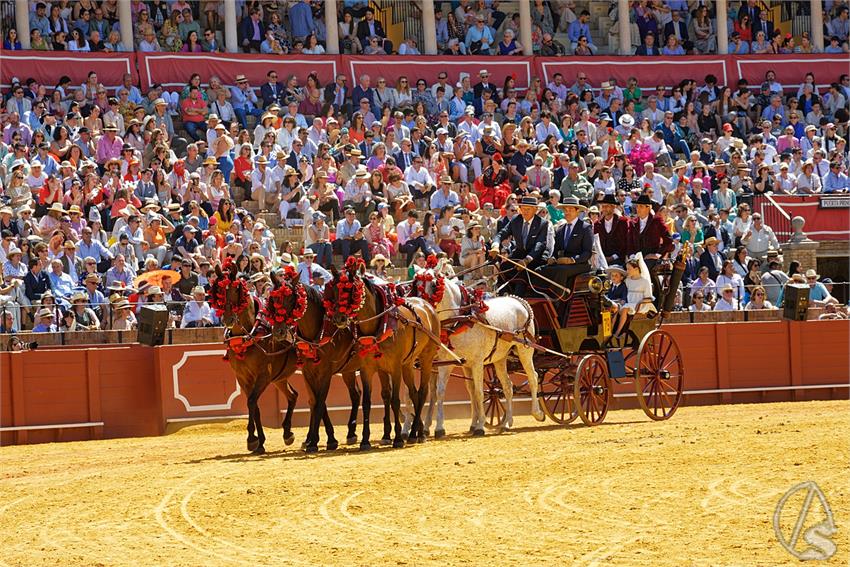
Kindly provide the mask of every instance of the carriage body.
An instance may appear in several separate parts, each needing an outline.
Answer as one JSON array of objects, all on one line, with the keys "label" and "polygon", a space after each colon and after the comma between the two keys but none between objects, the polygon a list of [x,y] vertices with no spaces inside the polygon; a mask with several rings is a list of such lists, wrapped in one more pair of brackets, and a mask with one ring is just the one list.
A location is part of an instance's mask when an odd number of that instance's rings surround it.
[{"label": "carriage body", "polygon": [[[572,283],[570,295],[562,301],[545,298],[528,299],[534,313],[537,332],[534,359],[543,409],[549,418],[558,423],[567,424],[580,417],[586,425],[597,425],[604,420],[613,398],[613,385],[632,383],[641,408],[653,420],[668,420],[681,404],[684,372],[681,353],[673,337],[661,328],[663,314],[638,315],[630,318],[624,332],[617,338],[612,337],[614,311],[605,294],[611,285],[604,272],[579,274]],[[681,258],[662,275],[667,285],[659,303],[663,309],[669,309],[685,267]],[[499,391],[490,391],[490,407],[497,407]],[[525,383],[515,384],[515,393],[527,393],[527,377]]]}]

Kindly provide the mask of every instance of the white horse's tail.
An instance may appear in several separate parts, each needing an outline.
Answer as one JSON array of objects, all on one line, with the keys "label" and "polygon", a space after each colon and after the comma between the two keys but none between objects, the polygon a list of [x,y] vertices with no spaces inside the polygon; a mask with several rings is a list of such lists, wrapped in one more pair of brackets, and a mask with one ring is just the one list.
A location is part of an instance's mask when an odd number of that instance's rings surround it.
[{"label": "white horse's tail", "polygon": [[536,330],[535,326],[534,313],[532,308],[530,304],[523,298],[518,296],[512,295],[507,295],[503,297],[509,297],[518,301],[525,309],[527,313],[528,317],[524,325],[523,329],[518,329],[528,331],[532,336],[536,336]]}]

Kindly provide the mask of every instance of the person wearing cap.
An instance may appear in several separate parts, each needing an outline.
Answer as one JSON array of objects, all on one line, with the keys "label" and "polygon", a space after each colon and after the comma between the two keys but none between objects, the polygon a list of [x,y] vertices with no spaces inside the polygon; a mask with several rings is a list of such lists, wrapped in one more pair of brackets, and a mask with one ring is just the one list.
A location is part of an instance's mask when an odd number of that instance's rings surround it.
[{"label": "person wearing cap", "polygon": [[200,286],[196,286],[191,289],[191,301],[187,302],[184,308],[180,324],[180,328],[188,328],[209,327],[214,325],[214,315],[207,301],[205,300],[206,292],[204,288]]},{"label": "person wearing cap", "polygon": [[519,205],[520,213],[512,219],[494,236],[489,255],[494,258],[507,253],[501,249],[502,243],[510,237],[514,245],[507,255],[511,262],[505,260],[500,267],[500,279],[503,283],[508,282],[513,292],[521,297],[525,295],[529,282],[533,285],[541,285],[542,282],[529,280],[527,275],[518,271],[516,264],[522,264],[526,270],[533,271],[545,265],[552,254],[554,246],[554,232],[550,223],[536,214],[538,202],[535,197],[528,196],[521,199]]},{"label": "person wearing cap", "polygon": [[657,266],[659,262],[667,257],[673,250],[674,246],[668,230],[661,218],[652,213],[654,203],[648,195],[642,194],[633,203],[637,211],[637,217],[630,225],[627,238],[628,246],[627,253],[631,255],[636,253],[641,252],[652,277],[653,285],[653,296],[660,302],[660,283],[657,276]]},{"label": "person wearing cap", "polygon": [[613,194],[606,194],[601,201],[598,201],[601,211],[600,218],[595,222],[593,227],[594,231],[599,237],[601,248],[608,264],[618,264],[623,265],[628,247],[628,220],[617,213],[617,200]]},{"label": "person wearing cap", "polygon": [[[568,287],[572,278],[576,275],[590,271],[590,261],[593,251],[593,228],[591,223],[579,218],[579,214],[587,209],[575,196],[563,198],[560,207],[564,213],[564,221],[555,232],[553,251],[547,262],[548,266],[542,269],[542,274],[564,287]],[[557,296],[563,292],[556,288],[551,291]]]}]

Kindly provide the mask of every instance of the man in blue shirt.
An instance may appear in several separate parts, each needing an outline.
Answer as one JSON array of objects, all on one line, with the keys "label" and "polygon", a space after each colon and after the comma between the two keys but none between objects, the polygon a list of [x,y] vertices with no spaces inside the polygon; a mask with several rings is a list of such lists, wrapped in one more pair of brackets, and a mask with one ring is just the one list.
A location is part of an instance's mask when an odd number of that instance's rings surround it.
[{"label": "man in blue shirt", "polygon": [[33,327],[32,332],[36,333],[53,332],[58,332],[57,325],[54,324],[55,317],[53,312],[50,308],[44,307],[37,313],[38,323]]},{"label": "man in blue shirt", "polygon": [[51,285],[52,291],[58,302],[61,302],[67,306],[67,300],[74,291],[76,285],[71,276],[64,272],[62,262],[58,258],[51,261],[51,271],[48,275]]},{"label": "man in blue shirt", "polygon": [[98,264],[111,261],[113,256],[105,246],[99,241],[93,240],[92,235],[93,233],[91,227],[87,226],[82,229],[82,237],[79,243],[78,253],[80,257],[85,259],[92,258]]},{"label": "man in blue shirt", "polygon": [[302,260],[298,265],[297,270],[301,283],[306,286],[311,286],[321,292],[324,290],[324,286],[332,280],[332,274],[322,267],[314,262],[316,254],[308,247],[302,255]]},{"label": "man in blue shirt", "polygon": [[830,171],[823,179],[823,193],[847,192],[850,188],[850,181],[847,176],[841,172],[841,163],[837,161],[830,163]]},{"label": "man in blue shirt", "polygon": [[235,78],[236,86],[230,88],[231,96],[231,104],[242,128],[247,128],[247,122],[246,118],[249,114],[258,118],[263,114],[263,110],[258,107],[258,99],[252,88],[250,87],[246,76],[242,74],[238,74]]},{"label": "man in blue shirt", "polygon": [[[483,55],[489,55],[492,44],[495,43],[491,31],[485,24],[484,17],[478,14],[475,26],[470,27],[466,34],[465,41],[466,46],[470,54]],[[477,49],[473,49],[473,43],[477,44],[480,43],[480,48],[476,45]]]},{"label": "man in blue shirt", "polygon": [[579,37],[584,36],[587,38],[587,46],[595,56],[597,52],[597,48],[592,42],[591,31],[588,22],[590,18],[590,13],[585,10],[580,13],[579,18],[571,23],[568,28],[568,37],[571,43],[570,50],[570,55],[573,54],[578,46]]},{"label": "man in blue shirt", "polygon": [[316,27],[313,19],[312,10],[310,6],[309,0],[302,0],[290,8],[289,15],[292,31],[293,38],[303,40],[314,31]]},{"label": "man in blue shirt", "polygon": [[814,306],[821,307],[828,304],[834,304],[839,302],[829,293],[824,284],[818,281],[819,276],[814,269],[807,270],[805,275],[807,283],[810,287],[810,293],[809,300],[813,307]]},{"label": "man in blue shirt", "polygon": [[356,218],[356,214],[354,209],[350,207],[345,209],[344,217],[337,225],[334,247],[342,256],[343,261],[355,254],[358,250],[365,262],[369,263],[369,254],[368,245],[360,223]]}]

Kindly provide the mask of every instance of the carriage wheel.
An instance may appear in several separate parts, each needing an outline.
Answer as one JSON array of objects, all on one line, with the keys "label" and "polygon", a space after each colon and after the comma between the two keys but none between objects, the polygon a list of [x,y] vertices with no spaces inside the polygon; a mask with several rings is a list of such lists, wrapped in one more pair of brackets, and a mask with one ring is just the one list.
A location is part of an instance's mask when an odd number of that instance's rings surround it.
[{"label": "carriage wheel", "polygon": [[634,374],[634,383],[639,402],[646,415],[654,420],[665,420],[673,415],[681,402],[684,376],[684,368],[682,356],[677,343],[667,331],[656,329],[647,334],[639,346]]},{"label": "carriage wheel", "polygon": [[541,372],[539,395],[543,410],[547,417],[556,423],[563,425],[569,424],[578,417],[573,397],[573,378],[571,374],[569,365],[565,364],[561,366],[557,366],[549,368]]},{"label": "carriage wheel", "polygon": [[501,429],[505,423],[507,415],[503,388],[501,382],[496,374],[493,365],[486,365],[484,369],[484,379],[483,388],[485,419],[484,424],[487,429],[496,430]]},{"label": "carriage wheel", "polygon": [[606,417],[611,396],[610,380],[608,374],[607,362],[601,355],[594,354],[583,357],[576,370],[576,376],[574,386],[574,395],[576,402],[578,414],[586,425],[591,426],[600,424]]}]

